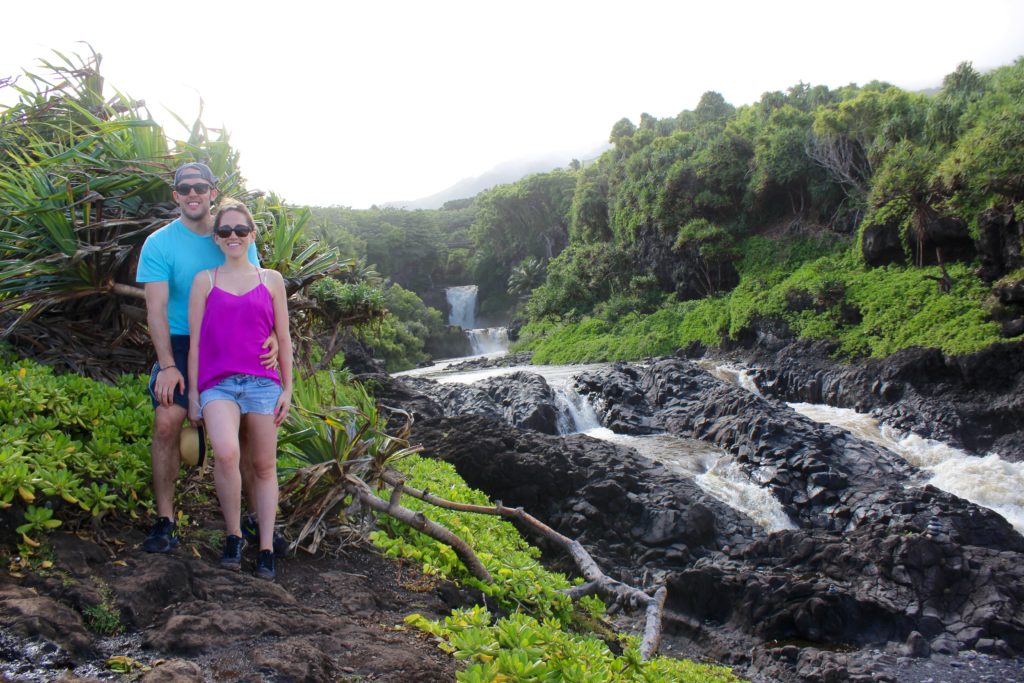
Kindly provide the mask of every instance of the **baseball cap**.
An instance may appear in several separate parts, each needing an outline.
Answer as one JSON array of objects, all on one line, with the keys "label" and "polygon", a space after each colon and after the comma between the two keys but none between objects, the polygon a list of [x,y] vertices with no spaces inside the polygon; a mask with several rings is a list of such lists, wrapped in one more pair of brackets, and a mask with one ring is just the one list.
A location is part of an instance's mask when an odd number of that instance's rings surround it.
[{"label": "baseball cap", "polygon": [[182,180],[187,179],[199,178],[212,184],[216,184],[216,179],[207,165],[200,162],[188,162],[181,165],[175,172],[174,185],[178,185]]}]

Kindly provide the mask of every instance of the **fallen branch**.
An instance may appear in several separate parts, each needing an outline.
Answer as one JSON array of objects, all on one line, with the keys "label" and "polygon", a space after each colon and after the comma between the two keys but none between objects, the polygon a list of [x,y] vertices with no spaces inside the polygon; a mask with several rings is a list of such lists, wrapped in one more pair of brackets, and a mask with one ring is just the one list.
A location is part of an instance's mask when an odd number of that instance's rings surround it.
[{"label": "fallen branch", "polygon": [[[642,657],[645,661],[655,654],[660,643],[662,628],[661,624],[667,592],[663,585],[652,596],[641,590],[623,583],[604,574],[592,557],[579,542],[561,534],[520,508],[510,508],[497,501],[493,507],[454,502],[408,486],[396,472],[386,472],[382,478],[394,489],[435,506],[452,510],[504,517],[517,520],[562,548],[573,559],[587,583],[562,591],[574,601],[587,595],[598,594],[613,601],[617,605],[645,609],[645,627],[640,649]],[[375,496],[384,507],[388,505]]]},{"label": "fallen branch", "polygon": [[348,476],[346,480],[348,489],[366,506],[378,512],[386,514],[451,547],[461,559],[473,576],[486,583],[493,583],[493,579],[471,548],[460,538],[445,527],[429,519],[424,515],[398,504],[396,496],[392,496],[391,501],[385,501],[377,497],[366,483],[357,477]]}]

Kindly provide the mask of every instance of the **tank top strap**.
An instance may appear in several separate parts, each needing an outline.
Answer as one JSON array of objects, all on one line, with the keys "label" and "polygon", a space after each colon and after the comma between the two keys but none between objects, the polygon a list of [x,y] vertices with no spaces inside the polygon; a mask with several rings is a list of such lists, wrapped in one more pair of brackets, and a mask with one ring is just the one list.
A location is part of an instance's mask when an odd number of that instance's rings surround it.
[{"label": "tank top strap", "polygon": [[213,269],[212,274],[209,268],[206,272],[209,280],[211,289],[215,286],[215,281],[216,269]]},{"label": "tank top strap", "polygon": [[265,275],[266,269],[259,268],[258,266],[253,266],[256,268],[259,278],[261,284],[265,285]]}]

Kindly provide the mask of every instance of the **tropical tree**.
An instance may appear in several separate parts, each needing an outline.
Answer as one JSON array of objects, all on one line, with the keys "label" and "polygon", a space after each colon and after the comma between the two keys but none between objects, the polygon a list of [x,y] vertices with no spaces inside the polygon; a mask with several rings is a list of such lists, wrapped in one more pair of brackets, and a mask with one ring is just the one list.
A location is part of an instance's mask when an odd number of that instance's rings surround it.
[{"label": "tropical tree", "polygon": [[513,268],[508,280],[508,293],[521,299],[526,299],[535,288],[544,282],[545,276],[545,262],[530,255]]},{"label": "tropical tree", "polygon": [[245,191],[236,154],[225,131],[209,129],[199,120],[186,128],[186,138],[171,144],[162,127],[152,120],[144,104],[118,92],[107,98],[100,70],[101,56],[94,52],[85,57],[58,54],[55,62],[42,61],[43,74],[25,73],[26,86],[10,78],[1,83],[16,92],[18,102],[0,112],[0,334],[24,353],[95,376],[112,377],[127,369],[142,370],[150,353],[141,288],[135,286],[134,269],[139,250],[147,235],[176,216],[169,181],[180,162],[199,160],[207,163],[218,177],[221,194],[246,200],[265,226],[264,261],[282,271],[293,292],[327,274],[347,267],[332,251],[308,244],[303,235],[307,217],[271,198]]}]

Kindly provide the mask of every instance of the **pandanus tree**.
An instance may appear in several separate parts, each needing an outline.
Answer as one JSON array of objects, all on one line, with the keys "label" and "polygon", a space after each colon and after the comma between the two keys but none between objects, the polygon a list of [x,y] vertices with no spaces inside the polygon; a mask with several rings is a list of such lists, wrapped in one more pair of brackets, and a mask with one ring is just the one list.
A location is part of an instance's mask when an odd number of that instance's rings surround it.
[{"label": "pandanus tree", "polygon": [[148,234],[177,216],[169,182],[178,164],[195,159],[207,163],[219,179],[220,193],[249,203],[260,224],[263,263],[282,271],[293,295],[326,275],[353,269],[354,264],[339,258],[336,251],[304,238],[308,213],[286,205],[276,197],[247,191],[227,132],[206,127],[199,117],[191,126],[175,115],[186,134],[183,139],[170,140],[162,127],[152,119],[144,103],[114,90],[108,98],[100,68],[102,56],[91,50],[87,56],[57,54],[53,61],[41,60],[41,71],[0,80],[0,87],[14,92],[16,103],[0,112],[0,336],[12,343],[24,354],[97,377],[113,377],[126,370],[142,370],[149,355],[142,289],[136,285],[134,272],[140,248]]}]

